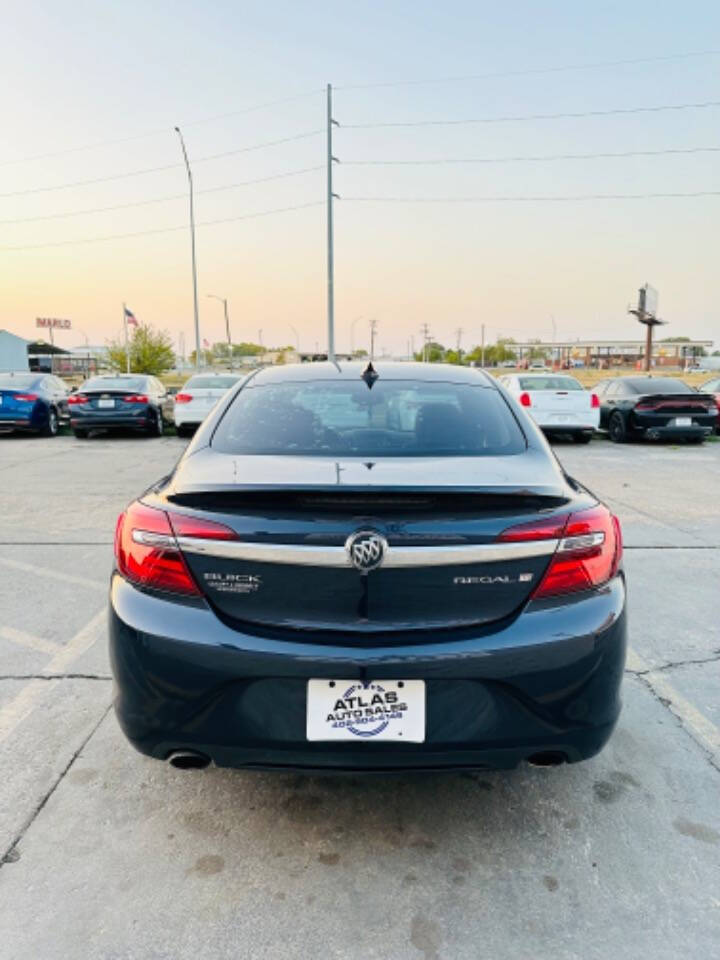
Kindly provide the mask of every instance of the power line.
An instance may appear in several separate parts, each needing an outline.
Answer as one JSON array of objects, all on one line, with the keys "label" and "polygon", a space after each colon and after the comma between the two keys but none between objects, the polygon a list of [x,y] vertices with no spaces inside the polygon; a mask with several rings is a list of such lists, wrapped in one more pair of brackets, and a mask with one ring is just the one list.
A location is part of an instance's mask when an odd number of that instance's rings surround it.
[{"label": "power line", "polygon": [[487,164],[521,162],[540,162],[564,160],[579,160],[617,158],[641,156],[682,155],[701,153],[720,153],[720,146],[710,146],[708,147],[674,148],[651,150],[635,150],[615,152],[603,152],[579,154],[560,154],[542,155],[491,157],[412,159],[367,160],[343,160],[343,166],[387,166],[465,164]]},{"label": "power line", "polygon": [[[68,218],[77,216],[108,212],[172,201],[187,198],[187,192],[184,193],[129,202],[115,205],[63,212],[34,217],[2,220],[0,225],[18,224]],[[325,168],[321,165],[314,166],[226,185],[218,186],[195,191],[196,195],[224,191],[300,175]]]},{"label": "power line", "polygon": [[[187,223],[178,226],[96,237],[20,246],[6,246],[0,247],[0,251],[4,252],[30,250],[92,243],[126,239],[149,235],[175,232],[187,229]],[[197,223],[198,228],[252,219],[324,205],[324,199],[307,203],[232,217],[213,220]]]},{"label": "power line", "polygon": [[720,101],[706,101],[702,102],[670,105],[644,106],[591,111],[492,117],[464,119],[448,119],[409,121],[399,121],[353,124],[342,124],[340,129],[362,129],[437,126],[446,126],[511,122],[540,121],[621,115],[670,111],[680,111],[688,109],[701,109],[720,106]]},{"label": "power line", "polygon": [[[0,167],[94,150],[107,146],[118,145],[169,133],[170,127],[162,127],[155,130],[120,138],[104,140],[91,144],[66,148],[60,150],[27,156],[9,160],[0,161]],[[318,88],[304,93],[271,101],[245,108],[190,121],[184,121],[180,125],[185,128],[245,114],[304,99],[324,91]]]},{"label": "power line", "polygon": [[[183,167],[181,162],[167,165],[137,170],[119,174],[61,184],[33,188],[0,194],[0,198],[7,198],[54,191],[130,178],[150,173],[160,172]],[[283,144],[316,136],[325,131],[315,130],[291,136],[273,140],[193,159],[193,165]]]},{"label": "power line", "polygon": [[530,76],[622,66],[657,63],[719,55],[720,50],[706,50],[656,56],[652,57],[603,61],[584,64],[566,65],[484,73],[445,77],[373,82],[361,84],[348,84],[335,86],[335,90],[357,90],[430,84],[464,82],[493,79]]},{"label": "power line", "polygon": [[603,200],[624,200],[670,198],[694,198],[716,196],[720,196],[720,190],[715,191],[669,192],[638,193],[634,194],[593,194],[558,196],[496,196],[474,197],[470,196],[458,197],[399,197],[343,196],[343,202],[394,203],[489,203],[508,202],[565,202]]}]

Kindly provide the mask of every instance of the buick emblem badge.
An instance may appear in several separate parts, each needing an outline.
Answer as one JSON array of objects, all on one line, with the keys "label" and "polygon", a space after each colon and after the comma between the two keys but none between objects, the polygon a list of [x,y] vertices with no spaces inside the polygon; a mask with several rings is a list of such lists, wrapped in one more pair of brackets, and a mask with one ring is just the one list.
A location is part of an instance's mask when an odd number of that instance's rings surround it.
[{"label": "buick emblem badge", "polygon": [[367,573],[381,565],[384,559],[388,546],[386,539],[375,531],[358,531],[350,536],[345,545],[350,561],[355,569],[363,573]]}]

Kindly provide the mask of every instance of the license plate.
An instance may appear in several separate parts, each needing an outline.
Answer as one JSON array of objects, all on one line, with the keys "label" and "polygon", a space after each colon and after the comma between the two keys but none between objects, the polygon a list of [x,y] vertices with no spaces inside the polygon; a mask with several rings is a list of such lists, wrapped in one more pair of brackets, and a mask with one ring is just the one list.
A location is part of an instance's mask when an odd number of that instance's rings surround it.
[{"label": "license plate", "polygon": [[688,427],[692,425],[692,417],[675,417],[675,425],[678,427]]},{"label": "license plate", "polygon": [[425,742],[425,682],[420,680],[376,680],[366,684],[358,680],[341,680],[309,679],[307,688],[306,734],[308,741],[368,741]]},{"label": "license plate", "polygon": [[104,409],[111,408],[115,408],[115,401],[111,399],[98,399],[98,407]]}]

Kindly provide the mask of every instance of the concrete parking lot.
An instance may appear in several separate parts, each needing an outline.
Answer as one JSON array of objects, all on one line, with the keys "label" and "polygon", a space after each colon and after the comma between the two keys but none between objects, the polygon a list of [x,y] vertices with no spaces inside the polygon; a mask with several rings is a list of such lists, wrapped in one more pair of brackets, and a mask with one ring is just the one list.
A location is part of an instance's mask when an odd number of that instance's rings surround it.
[{"label": "concrete parking lot", "polygon": [[720,958],[720,442],[697,447],[614,446],[601,439],[586,447],[560,444],[554,449],[567,469],[607,501],[623,520],[630,587],[631,645],[620,725],[605,752],[588,763],[554,769],[423,777],[322,778],[217,770],[181,772],[135,753],[121,736],[113,715],[105,632],[105,605],[115,519],[123,505],[172,468],[186,441],[103,437],[83,442],[64,436],[53,439],[0,436],[0,956],[5,960],[57,958],[276,958],[529,958]]}]

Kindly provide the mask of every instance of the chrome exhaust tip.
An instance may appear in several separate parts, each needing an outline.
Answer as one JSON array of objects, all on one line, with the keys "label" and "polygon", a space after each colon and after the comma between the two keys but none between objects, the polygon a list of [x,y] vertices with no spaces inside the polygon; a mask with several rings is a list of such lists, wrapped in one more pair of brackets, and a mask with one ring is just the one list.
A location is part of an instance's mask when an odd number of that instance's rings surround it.
[{"label": "chrome exhaust tip", "polygon": [[201,753],[190,751],[179,750],[171,752],[167,758],[169,764],[177,769],[188,770],[197,770],[207,768],[211,762],[209,757]]}]

